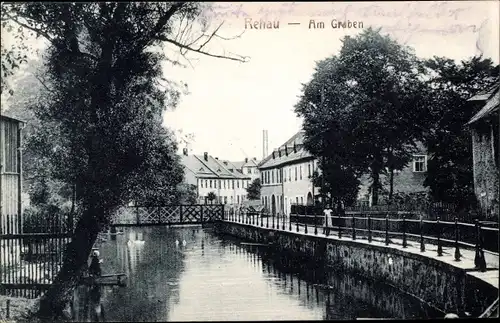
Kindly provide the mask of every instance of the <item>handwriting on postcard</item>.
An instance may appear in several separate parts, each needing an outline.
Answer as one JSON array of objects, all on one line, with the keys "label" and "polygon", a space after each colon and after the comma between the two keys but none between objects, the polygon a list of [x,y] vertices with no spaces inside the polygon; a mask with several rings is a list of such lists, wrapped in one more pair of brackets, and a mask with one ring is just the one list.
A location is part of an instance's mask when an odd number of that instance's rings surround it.
[{"label": "handwriting on postcard", "polygon": [[278,29],[293,26],[310,29],[341,28],[363,28],[373,25],[379,27],[388,32],[425,32],[444,35],[462,33],[480,33],[488,18],[483,17],[474,23],[462,22],[462,18],[471,10],[471,3],[449,2],[412,2],[391,6],[374,3],[341,3],[337,2],[316,4],[309,6],[305,3],[285,2],[287,3],[265,3],[248,5],[239,3],[214,3],[208,15],[212,17],[222,19],[240,19],[242,28],[249,29]]}]

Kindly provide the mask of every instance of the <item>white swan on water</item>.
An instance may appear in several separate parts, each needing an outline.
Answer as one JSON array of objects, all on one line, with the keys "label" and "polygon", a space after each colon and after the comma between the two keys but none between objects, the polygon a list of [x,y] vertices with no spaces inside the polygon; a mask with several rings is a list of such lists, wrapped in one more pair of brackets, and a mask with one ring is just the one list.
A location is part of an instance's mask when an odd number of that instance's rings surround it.
[{"label": "white swan on water", "polygon": [[186,247],[186,243],[187,244],[185,240],[184,239],[182,243],[184,247],[185,245]]}]

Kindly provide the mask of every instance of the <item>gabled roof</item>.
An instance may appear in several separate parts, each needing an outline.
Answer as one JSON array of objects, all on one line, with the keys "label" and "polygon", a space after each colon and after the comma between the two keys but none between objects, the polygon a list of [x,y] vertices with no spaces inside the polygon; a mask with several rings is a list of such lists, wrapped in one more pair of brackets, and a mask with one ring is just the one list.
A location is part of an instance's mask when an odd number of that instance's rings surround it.
[{"label": "gabled roof", "polygon": [[[258,168],[270,168],[279,166],[285,164],[297,162],[304,159],[309,159],[314,157],[304,148],[304,132],[305,131],[301,130],[294,135],[284,143],[280,147],[274,151],[274,158],[272,153],[261,161]],[[288,154],[287,156],[286,149],[288,146]],[[296,151],[295,153],[293,149],[295,145]]]},{"label": "gabled roof", "polygon": [[257,160],[253,159],[249,159],[246,161],[231,162],[236,168],[241,169],[244,167],[257,167],[259,163]]},{"label": "gabled roof", "polygon": [[184,167],[186,171],[193,173],[197,178],[208,178],[243,179],[249,179],[249,178],[236,170],[232,171],[221,161],[216,159],[209,155],[206,161],[203,156],[193,155],[181,155],[181,162]]},{"label": "gabled roof", "polygon": [[[496,89],[493,93],[490,93],[488,97],[485,99],[479,101],[486,101],[486,103],[480,111],[474,115],[471,119],[467,124],[469,125],[489,116],[495,112],[499,110],[500,94],[500,88],[497,84]],[[482,94],[481,97],[487,96],[486,95],[486,94]],[[474,96],[478,98],[478,95]],[[471,100],[475,97],[472,98],[468,100]],[[472,101],[478,101],[476,100],[478,99],[474,100]]]}]

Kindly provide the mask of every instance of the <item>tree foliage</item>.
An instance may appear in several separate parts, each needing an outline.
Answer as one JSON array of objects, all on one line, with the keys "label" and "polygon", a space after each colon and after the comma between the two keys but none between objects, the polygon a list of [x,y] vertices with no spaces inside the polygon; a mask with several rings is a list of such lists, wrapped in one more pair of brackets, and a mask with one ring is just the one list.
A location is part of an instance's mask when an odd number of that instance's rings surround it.
[{"label": "tree foliage", "polygon": [[472,144],[470,130],[465,125],[481,107],[466,101],[477,93],[488,89],[494,84],[498,84],[499,66],[495,66],[491,60],[480,57],[476,57],[457,63],[450,59],[439,57],[435,57],[426,61],[425,65],[431,77],[428,82],[427,95],[429,99],[428,130],[425,135],[427,148],[431,157],[428,162],[427,177],[424,184],[430,188],[430,193],[433,200],[452,203],[459,202],[464,206],[474,206],[475,202],[473,182],[472,151]]},{"label": "tree foliage", "polygon": [[[245,61],[244,57],[235,55],[225,56],[206,51],[206,45],[217,36],[216,31],[206,34],[207,24],[200,15],[202,4],[187,2],[162,2],[102,3],[16,3],[2,4],[2,20],[16,24],[19,28],[18,33],[33,32],[47,41],[49,45],[46,54],[45,72],[41,81],[47,91],[43,99],[32,106],[35,115],[42,125],[33,141],[43,158],[51,178],[74,187],[77,203],[82,211],[71,242],[66,248],[63,265],[51,288],[45,294],[40,303],[40,316],[57,316],[61,314],[87,264],[87,260],[98,232],[108,224],[112,213],[132,200],[141,200],[154,203],[165,197],[171,198],[182,177],[175,152],[176,146],[169,133],[162,126],[162,113],[165,107],[175,107],[180,94],[179,89],[163,77],[161,62],[168,61],[178,63],[177,58],[166,57],[164,45],[169,44],[178,47],[183,58],[189,51],[216,57],[223,57],[238,61]],[[200,21],[204,31],[195,37],[192,32],[193,21]]]},{"label": "tree foliage", "polygon": [[[421,65],[412,51],[377,31],[370,28],[355,37],[345,37],[339,54],[318,62],[312,80],[304,86],[303,93],[295,109],[298,115],[304,118],[305,142],[307,148],[314,155],[325,159],[321,168],[333,196],[341,200],[355,192],[356,178],[369,170],[371,177],[372,204],[378,204],[378,192],[381,188],[380,175],[388,170],[401,169],[407,164],[414,149],[416,141],[421,138],[423,126],[418,120],[424,112],[424,100],[419,94],[423,87],[419,72],[423,71]],[[335,186],[339,186],[345,183],[350,187],[346,190],[335,191]]]},{"label": "tree foliage", "polygon": [[212,191],[207,194],[207,199],[211,202],[209,203],[213,203],[213,201],[217,199],[217,194],[214,192]]},{"label": "tree foliage", "polygon": [[253,180],[247,188],[247,196],[249,200],[260,200],[261,192],[261,183],[260,178],[257,178]]}]

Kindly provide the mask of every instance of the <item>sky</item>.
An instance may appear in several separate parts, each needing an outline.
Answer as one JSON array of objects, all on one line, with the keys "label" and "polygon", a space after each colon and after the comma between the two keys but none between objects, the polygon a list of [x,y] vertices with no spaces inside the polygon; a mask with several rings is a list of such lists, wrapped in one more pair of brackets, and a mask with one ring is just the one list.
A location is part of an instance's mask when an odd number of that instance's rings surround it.
[{"label": "sky", "polygon": [[[209,23],[209,32],[224,22],[217,35],[228,38],[240,35],[237,39],[225,40],[216,37],[208,44],[206,50],[213,54],[236,53],[250,58],[244,63],[201,55],[196,53],[188,53],[187,67],[183,68],[165,62],[163,66],[164,78],[186,83],[190,93],[183,96],[175,109],[164,112],[164,125],[180,133],[193,135],[194,140],[188,146],[190,153],[201,154],[207,152],[212,156],[239,162],[247,157],[261,159],[263,155],[262,130],[268,130],[268,152],[279,146],[301,129],[301,121],[293,111],[301,92],[302,85],[310,80],[316,62],[332,55],[336,55],[341,47],[341,39],[347,35],[353,36],[363,31],[359,28],[344,29],[331,27],[332,20],[362,22],[364,28],[382,28],[381,32],[413,48],[418,57],[429,58],[436,55],[461,60],[481,54],[499,64],[499,1],[402,1],[396,2],[286,2],[211,3],[211,9],[204,12],[204,16]],[[279,22],[279,29],[261,29],[249,28],[248,21],[257,22],[261,21]],[[168,57],[178,56],[178,49],[170,46],[166,49]],[[317,27],[321,21],[325,28],[308,28],[312,19]],[[44,48],[39,40],[35,47]],[[180,143],[179,152],[186,146]],[[300,23],[293,26],[287,23]]]},{"label": "sky", "polygon": [[[225,38],[242,34],[238,39],[214,41],[209,48],[212,53],[219,54],[224,51],[249,56],[250,61],[243,63],[193,54],[193,65],[186,68],[174,68],[169,64],[164,66],[166,76],[187,82],[190,94],[183,97],[176,109],[165,113],[164,124],[174,129],[182,129],[182,133],[193,133],[194,141],[188,145],[190,153],[201,154],[206,151],[212,156],[235,161],[242,160],[246,157],[261,159],[263,154],[262,130],[268,130],[269,153],[301,129],[301,121],[292,110],[301,93],[301,84],[310,80],[316,62],[329,56],[337,54],[341,47],[341,37],[359,34],[363,29],[334,29],[331,25],[332,19],[363,22],[363,27],[382,27],[381,32],[414,48],[417,57],[445,56],[457,60],[463,60],[482,53],[498,64],[499,58],[499,1],[452,1],[447,2],[377,2],[257,3],[215,3],[209,14],[212,28],[225,21],[218,33]],[[245,19],[279,22],[279,29],[245,29]],[[308,29],[310,20],[324,23],[324,29]],[[287,25],[297,21],[301,25]]]}]

